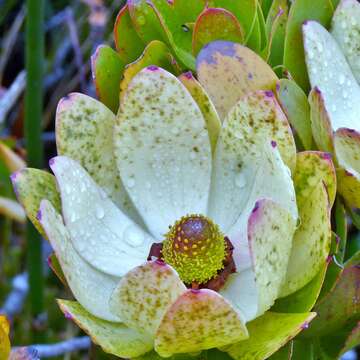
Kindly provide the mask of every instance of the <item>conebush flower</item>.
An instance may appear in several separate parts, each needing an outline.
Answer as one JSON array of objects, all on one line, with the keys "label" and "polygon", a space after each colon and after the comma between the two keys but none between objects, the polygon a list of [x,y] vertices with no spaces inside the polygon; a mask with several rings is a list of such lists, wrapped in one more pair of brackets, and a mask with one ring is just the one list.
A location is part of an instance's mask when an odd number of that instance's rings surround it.
[{"label": "conebush flower", "polygon": [[336,195],[335,170],[329,154],[317,151],[296,152],[295,142],[287,119],[274,94],[278,78],[267,63],[247,47],[229,41],[214,41],[200,51],[196,63],[198,80],[189,72],[176,76],[158,66],[146,65],[124,83],[117,116],[100,102],[82,94],[72,93],[59,102],[56,118],[56,138],[58,155],[49,161],[54,176],[41,170],[26,168],[12,175],[12,179],[18,198],[36,227],[49,240],[55,251],[51,265],[71,290],[77,301],[57,300],[65,315],[72,319],[106,351],[123,358],[146,357],[152,349],[160,358],[181,354],[194,354],[217,347],[235,359],[266,359],[309,324],[316,314],[311,311],[319,294],[326,269],[331,240],[330,211]]}]

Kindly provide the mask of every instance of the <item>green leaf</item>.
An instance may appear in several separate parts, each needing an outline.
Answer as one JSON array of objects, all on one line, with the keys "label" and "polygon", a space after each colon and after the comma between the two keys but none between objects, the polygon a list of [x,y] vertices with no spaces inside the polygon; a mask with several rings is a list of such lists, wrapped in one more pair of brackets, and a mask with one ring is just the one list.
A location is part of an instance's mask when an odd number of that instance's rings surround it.
[{"label": "green leaf", "polygon": [[129,13],[129,8],[127,4],[120,10],[117,16],[114,26],[114,33],[115,45],[120,58],[125,64],[132,62],[140,56],[145,46],[143,42],[138,35],[135,28]]},{"label": "green leaf", "polygon": [[157,40],[152,40],[146,47],[144,51],[140,57],[134,62],[126,66],[124,71],[123,78],[120,84],[120,96],[122,100],[129,84],[135,75],[143,69],[148,66],[153,65],[160,67],[176,75],[180,73],[180,70],[177,65],[167,45],[162,42]]},{"label": "green leaf", "polygon": [[306,151],[314,148],[310,117],[310,108],[308,100],[302,89],[293,81],[286,79],[281,79],[278,84],[276,90],[277,97],[294,131],[296,136],[300,139],[302,146]]},{"label": "green leaf", "polygon": [[327,267],[327,263],[325,263],[315,277],[308,283],[305,286],[294,293],[283,298],[278,299],[270,310],[275,312],[292,313],[297,313],[306,312],[312,310],[319,296],[321,289],[322,285],[324,281]]},{"label": "green leaf", "polygon": [[342,263],[344,260],[345,255],[347,240],[347,216],[344,205],[340,199],[339,197],[336,199],[334,212],[335,220],[335,229],[336,233],[339,237],[339,247],[337,253],[336,251],[337,259]]},{"label": "green leaf", "polygon": [[127,358],[139,356],[151,350],[153,346],[152,341],[145,335],[140,334],[133,330],[126,327],[122,324],[106,321],[95,317],[86,311],[80,304],[75,301],[61,300],[59,298],[58,303],[61,309],[67,318],[71,319],[90,336],[94,343],[99,345],[105,352],[110,353],[122,358]]},{"label": "green leaf", "polygon": [[[291,360],[314,360],[318,359],[315,356],[317,351],[316,350],[314,343],[310,340],[300,340],[297,339],[293,340],[293,350]],[[326,359],[322,359],[320,360],[324,360]]]},{"label": "green leaf", "polygon": [[328,335],[340,330],[349,324],[360,319],[360,288],[358,285],[360,274],[360,268],[353,266],[344,269],[337,281],[334,288],[326,295],[321,300],[315,307],[314,310],[318,315],[316,319],[311,324],[307,332],[303,334],[306,337]]},{"label": "green leaf", "polygon": [[301,28],[304,21],[309,20],[315,20],[328,27],[329,27],[333,12],[333,6],[330,0],[318,0],[315,7],[313,0],[296,0],[292,2],[289,14],[289,18],[287,23],[286,32],[284,54],[284,64],[293,78],[303,89],[307,93],[309,89],[309,82],[305,61],[302,34],[302,30]]},{"label": "green leaf", "polygon": [[[209,0],[209,6],[214,7],[226,9],[235,15],[244,30],[245,34],[245,42],[247,45],[255,50],[260,50],[260,44],[261,40],[258,21],[257,16],[257,0],[244,0],[240,1],[218,0]],[[256,33],[253,33],[255,27],[256,29]]]},{"label": "green leaf", "polygon": [[291,341],[281,348],[275,353],[268,358],[270,360],[287,360],[291,359],[293,350],[293,342]]},{"label": "green leaf", "polygon": [[214,40],[227,40],[242,43],[244,36],[242,27],[234,15],[230,12],[224,9],[218,8],[206,8],[199,16],[195,24],[193,35],[193,44],[192,42],[193,54],[196,56],[203,47]]},{"label": "green leaf", "polygon": [[284,49],[285,37],[285,31],[288,18],[288,4],[287,0],[274,0],[269,11],[266,21],[267,33],[269,37],[269,49],[270,55],[268,61],[272,67],[278,66],[283,64]]},{"label": "green leaf", "polygon": [[115,113],[117,113],[119,102],[120,84],[125,64],[114,50],[108,46],[104,45],[100,45],[94,54],[91,59],[92,72],[97,94],[100,100],[110,109]]},{"label": "green leaf", "polygon": [[262,360],[267,358],[274,353],[281,347],[298,334],[316,315],[315,313],[287,314],[268,312],[262,316],[248,323],[248,327],[250,335],[249,339],[237,343],[225,349],[235,360]]}]

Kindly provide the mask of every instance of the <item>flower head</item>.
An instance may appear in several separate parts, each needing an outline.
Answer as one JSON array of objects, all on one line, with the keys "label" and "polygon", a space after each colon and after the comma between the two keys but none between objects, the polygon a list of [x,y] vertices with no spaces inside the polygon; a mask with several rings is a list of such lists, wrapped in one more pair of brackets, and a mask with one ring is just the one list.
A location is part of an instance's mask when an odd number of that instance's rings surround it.
[{"label": "flower head", "polygon": [[[254,345],[255,336],[264,337],[263,345],[258,345],[259,358],[266,358],[301,329],[303,324],[314,317],[307,307],[302,314],[267,312],[277,300],[301,289],[323,271],[329,251],[331,235],[330,211],[335,195],[334,167],[328,156],[320,152],[297,153],[289,124],[273,93],[277,78],[269,66],[248,48],[231,42],[217,41],[207,46],[200,52],[197,62],[199,82],[189,74],[177,77],[156,66],[145,67],[134,76],[126,88],[116,116],[100,102],[81,94],[71,94],[59,102],[56,123],[58,156],[51,160],[50,166],[55,176],[31,169],[22,170],[13,177],[13,183],[29,215],[51,242],[68,284],[78,302],[59,301],[61,307],[107,351],[122,357],[135,357],[154,349],[162,357],[180,353],[191,353],[223,346],[236,358]],[[270,341],[271,334],[263,331],[270,324],[278,323],[277,342]]]}]

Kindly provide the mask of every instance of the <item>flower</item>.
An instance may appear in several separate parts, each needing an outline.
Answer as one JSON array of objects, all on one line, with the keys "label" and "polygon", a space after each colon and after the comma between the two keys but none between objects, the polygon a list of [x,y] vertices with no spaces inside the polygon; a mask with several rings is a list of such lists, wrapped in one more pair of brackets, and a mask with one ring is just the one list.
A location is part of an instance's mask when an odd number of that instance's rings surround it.
[{"label": "flower", "polygon": [[90,335],[104,350],[121,357],[139,357],[153,349],[163,358],[180,353],[192,353],[219,347],[236,359],[265,359],[305,327],[316,314],[310,312],[319,293],[319,285],[311,285],[311,295],[289,304],[289,298],[325,272],[331,239],[330,212],[336,193],[335,171],[328,153],[309,151],[297,154],[290,126],[273,93],[277,78],[268,65],[250,49],[235,43],[218,40],[205,47],[197,58],[198,82],[189,72],[177,77],[156,66],[147,66],[134,76],[127,87],[116,116],[100,102],[79,93],[67,95],[58,105],[56,121],[56,140],[59,155],[49,162],[54,175],[36,169],[25,169],[12,175],[15,190],[29,217],[52,244],[66,280],[77,302],[58,300],[62,310]]},{"label": "flower", "polygon": [[360,66],[359,62],[360,24],[360,4],[355,0],[342,0],[338,6],[334,14],[330,33],[319,23],[312,21],[306,22],[303,26],[303,30],[306,60],[310,81],[313,89],[309,96],[312,112],[312,127],[314,139],[320,149],[331,152],[335,155],[338,183],[338,191],[343,196],[349,207],[360,207],[360,164],[359,160],[360,142],[360,126],[358,108],[360,101]]}]

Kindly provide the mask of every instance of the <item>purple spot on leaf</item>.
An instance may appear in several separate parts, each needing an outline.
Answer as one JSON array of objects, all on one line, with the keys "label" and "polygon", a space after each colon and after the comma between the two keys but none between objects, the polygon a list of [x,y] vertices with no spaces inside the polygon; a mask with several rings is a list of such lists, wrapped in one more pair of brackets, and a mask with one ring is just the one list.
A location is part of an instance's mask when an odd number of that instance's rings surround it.
[{"label": "purple spot on leaf", "polygon": [[280,83],[277,83],[276,86],[277,93],[278,92],[280,91]]},{"label": "purple spot on leaf", "polygon": [[166,265],[166,264],[163,260],[159,259],[158,258],[155,262],[156,264],[162,266]]},{"label": "purple spot on leaf", "polygon": [[253,74],[252,73],[248,73],[248,78],[249,80],[253,79]]},{"label": "purple spot on leaf", "polygon": [[271,142],[271,146],[274,148],[278,147],[277,146],[277,142],[273,140]]},{"label": "purple spot on leaf", "polygon": [[200,293],[200,290],[198,289],[190,289],[191,293],[196,294]]},{"label": "purple spot on leaf", "polygon": [[269,91],[265,91],[265,95],[268,97],[272,98],[274,96],[273,92],[268,90]]},{"label": "purple spot on leaf", "polygon": [[322,153],[321,156],[321,158],[326,160],[330,160],[332,159],[332,155],[329,153]]},{"label": "purple spot on leaf", "polygon": [[254,209],[253,207],[252,213],[256,213],[259,208],[259,202],[258,200],[255,204]]},{"label": "purple spot on leaf", "polygon": [[308,328],[309,326],[309,324],[306,320],[301,326],[301,327],[303,330]]},{"label": "purple spot on leaf", "polygon": [[197,59],[197,66],[199,66],[202,62],[206,62],[208,64],[216,64],[217,62],[215,56],[216,53],[220,53],[221,55],[230,57],[234,57],[236,56],[236,52],[235,43],[234,43],[227,41],[218,40],[210,43],[205,46],[200,52]]},{"label": "purple spot on leaf", "polygon": [[49,161],[49,165],[50,167],[54,165],[55,163],[55,158],[51,158]]},{"label": "purple spot on leaf", "polygon": [[36,218],[38,221],[41,221],[42,217],[42,213],[40,209],[37,213]]},{"label": "purple spot on leaf", "polygon": [[157,71],[159,68],[158,67],[154,65],[151,65],[146,68],[150,71]]},{"label": "purple spot on leaf", "polygon": [[188,79],[192,79],[193,77],[192,72],[190,71],[186,72],[185,71],[184,76]]},{"label": "purple spot on leaf", "polygon": [[66,319],[72,320],[73,318],[73,316],[67,311],[65,311],[64,314]]}]

